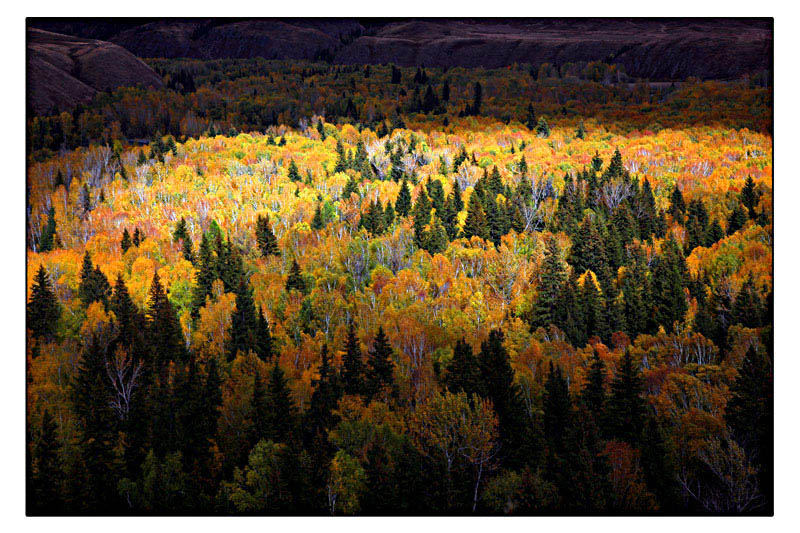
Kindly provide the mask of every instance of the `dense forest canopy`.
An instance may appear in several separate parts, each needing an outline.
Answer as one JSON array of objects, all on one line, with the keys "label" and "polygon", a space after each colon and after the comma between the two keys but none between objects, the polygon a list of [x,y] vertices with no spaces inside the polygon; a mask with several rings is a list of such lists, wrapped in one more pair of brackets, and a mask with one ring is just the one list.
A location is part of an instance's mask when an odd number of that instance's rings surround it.
[{"label": "dense forest canopy", "polygon": [[646,83],[603,63],[525,66],[496,70],[406,68],[256,60],[149,60],[166,81],[165,89],[126,88],[100,95],[87,107],[28,119],[27,272],[27,409],[30,513],[238,514],[767,513],[772,507],[772,95],[764,74],[730,82]]}]

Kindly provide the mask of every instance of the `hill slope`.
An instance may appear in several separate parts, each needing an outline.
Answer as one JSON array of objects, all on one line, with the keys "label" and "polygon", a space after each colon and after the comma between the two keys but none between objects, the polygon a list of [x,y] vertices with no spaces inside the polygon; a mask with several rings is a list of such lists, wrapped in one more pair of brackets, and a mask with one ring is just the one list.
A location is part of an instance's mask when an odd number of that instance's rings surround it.
[{"label": "hill slope", "polygon": [[54,109],[65,109],[90,100],[98,92],[122,86],[133,86],[140,83],[159,88],[163,83],[160,77],[142,61],[120,46],[107,42],[80,38],[29,28],[27,34],[28,65],[27,82],[28,106],[38,113]]},{"label": "hill slope", "polygon": [[307,20],[297,19],[237,20],[215,19],[211,20],[159,20],[115,26],[89,21],[84,26],[74,21],[31,21],[34,26],[84,36],[103,35],[140,57],[187,57],[209,59],[245,57],[264,57],[270,59],[326,59],[345,64],[392,63],[404,66],[478,67],[497,68],[516,63],[562,63],[598,60],[623,64],[628,75],[656,80],[675,80],[693,76],[705,79],[726,79],[772,67],[772,22],[768,19],[428,19],[388,20],[325,19]]}]

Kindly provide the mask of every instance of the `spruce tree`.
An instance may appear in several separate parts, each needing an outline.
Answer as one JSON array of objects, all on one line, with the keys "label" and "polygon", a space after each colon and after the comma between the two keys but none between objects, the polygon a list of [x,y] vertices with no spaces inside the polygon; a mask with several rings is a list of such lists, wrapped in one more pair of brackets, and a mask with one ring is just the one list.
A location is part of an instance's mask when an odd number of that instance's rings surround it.
[{"label": "spruce tree", "polygon": [[269,438],[275,442],[289,443],[294,438],[297,426],[297,411],[291,398],[291,393],[284,373],[276,360],[270,372],[267,399],[267,409],[268,419],[267,426],[270,432]]},{"label": "spruce tree", "polygon": [[755,188],[755,184],[752,177],[748,176],[742,189],[739,197],[740,201],[748,211],[748,215],[750,219],[755,219],[756,217],[755,207],[757,206],[759,199],[759,195]]},{"label": "spruce tree", "polygon": [[42,253],[50,251],[54,249],[56,233],[55,209],[51,206],[48,212],[47,222],[41,233],[39,251]]},{"label": "spruce tree", "polygon": [[608,426],[611,436],[616,439],[625,441],[635,446],[640,442],[645,416],[645,402],[642,397],[643,391],[643,384],[639,369],[635,365],[630,350],[626,349],[619,367],[611,384],[611,392],[607,408],[608,418]]},{"label": "spruce tree", "polygon": [[456,344],[453,350],[453,356],[447,367],[444,382],[450,392],[454,393],[464,392],[469,396],[476,394],[482,395],[483,393],[481,370],[478,360],[469,344],[462,338]]},{"label": "spruce tree", "polygon": [[256,227],[256,239],[260,250],[263,256],[267,257],[271,255],[279,256],[280,252],[277,241],[270,224],[268,216],[259,215],[257,218]]},{"label": "spruce tree", "polygon": [[391,395],[396,395],[393,373],[393,363],[392,359],[393,349],[381,325],[378,331],[372,346],[369,351],[367,357],[366,370],[367,392],[368,398],[373,398],[379,395],[383,391],[388,391]]},{"label": "spruce tree", "polygon": [[269,323],[264,314],[263,309],[259,308],[258,316],[255,331],[255,351],[258,357],[263,361],[269,361],[273,355],[273,342],[269,326]]},{"label": "spruce tree", "polygon": [[474,194],[470,196],[467,215],[462,231],[463,237],[469,239],[474,236],[478,236],[485,240],[489,240],[490,236],[488,223],[480,201]]},{"label": "spruce tree", "polygon": [[301,177],[297,166],[293,159],[291,159],[288,169],[288,176],[291,181],[300,181]]},{"label": "spruce tree", "polygon": [[147,328],[152,356],[158,370],[170,362],[185,362],[188,357],[185,339],[175,311],[161,283],[157,271],[153,278],[149,294],[149,305],[147,315]]},{"label": "spruce tree", "polygon": [[34,338],[43,338],[47,340],[54,338],[57,330],[57,325],[61,315],[61,309],[57,298],[51,286],[49,278],[45,270],[44,265],[40,265],[31,288],[31,297],[26,307],[27,327]]},{"label": "spruce tree", "polygon": [[659,325],[664,326],[665,330],[669,332],[674,330],[674,323],[683,321],[688,309],[688,305],[684,291],[688,277],[687,267],[679,244],[670,237],[662,245],[662,250],[652,272],[652,283],[653,309],[656,330]]},{"label": "spruce tree", "polygon": [[62,505],[61,486],[64,480],[64,475],[60,453],[61,446],[57,434],[57,426],[49,410],[45,409],[43,414],[41,427],[33,441],[31,460],[33,472],[29,480],[31,496],[27,503],[29,509],[35,514],[57,514],[62,511]]},{"label": "spruce tree", "polygon": [[605,364],[599,356],[597,349],[594,347],[586,382],[581,392],[580,399],[582,403],[594,418],[595,424],[599,427],[603,427],[604,417],[606,402],[606,391],[605,387],[606,375]]},{"label": "spruce tree", "polygon": [[345,348],[345,352],[342,358],[342,373],[341,373],[343,389],[345,394],[352,395],[365,394],[366,390],[366,372],[358,339],[356,335],[354,324],[351,321],[348,332]]},{"label": "spruce tree", "polygon": [[674,222],[681,224],[683,224],[686,207],[683,196],[676,182],[670,198],[670,205],[669,212]]},{"label": "spruce tree", "polygon": [[410,190],[407,181],[403,180],[395,205],[395,211],[398,216],[406,216],[410,213],[412,200]]},{"label": "spruce tree", "polygon": [[773,374],[769,357],[751,345],[746,354],[738,373],[738,377],[731,388],[731,396],[726,406],[725,421],[728,425],[735,440],[752,458],[759,471],[759,485],[767,500],[766,504],[768,508],[772,505],[773,480],[774,424]]},{"label": "spruce tree", "polygon": [[546,138],[550,136],[550,129],[544,117],[540,117],[537,124],[536,129],[537,136],[541,137]]},{"label": "spruce tree", "polygon": [[336,371],[331,365],[327,344],[324,344],[321,351],[321,363],[319,369],[319,377],[312,382],[314,389],[306,416],[309,421],[306,428],[311,437],[324,432],[335,424],[334,412],[342,392]]},{"label": "spruce tree", "polygon": [[566,445],[565,439],[571,418],[571,402],[567,382],[563,376],[560,366],[555,366],[551,360],[545,387],[543,410],[544,432],[545,438],[551,453],[561,454],[565,451]]},{"label": "spruce tree", "polygon": [[322,230],[325,226],[325,222],[323,218],[320,204],[319,202],[316,206],[314,215],[312,219],[311,227],[315,230]]},{"label": "spruce tree", "polygon": [[546,327],[555,322],[556,303],[561,293],[566,277],[566,269],[560,257],[560,252],[554,237],[548,235],[545,239],[545,249],[544,258],[539,276],[538,295],[532,311],[530,322],[532,327]]},{"label": "spruce tree", "polygon": [[211,243],[207,233],[204,232],[199,249],[196,279],[192,294],[192,317],[196,319],[199,315],[200,308],[204,306],[206,301],[206,297],[212,294],[212,289],[213,283],[217,278],[216,263]]},{"label": "spruce tree", "polygon": [[227,356],[229,361],[233,360],[236,356],[238,352],[246,353],[251,350],[254,352],[258,352],[257,339],[257,320],[252,291],[247,282],[243,279],[237,287],[235,301],[236,308],[231,317],[229,340],[227,348]]},{"label": "spruce tree", "polygon": [[292,265],[286,282],[285,289],[288,292],[295,290],[305,295],[307,289],[306,284],[296,259],[293,259]]},{"label": "spruce tree", "polygon": [[132,245],[131,238],[127,228],[124,228],[123,233],[120,244],[121,250],[124,255]]},{"label": "spruce tree", "polygon": [[732,235],[744,227],[747,221],[747,215],[739,203],[737,203],[730,215],[727,222],[727,235]]}]

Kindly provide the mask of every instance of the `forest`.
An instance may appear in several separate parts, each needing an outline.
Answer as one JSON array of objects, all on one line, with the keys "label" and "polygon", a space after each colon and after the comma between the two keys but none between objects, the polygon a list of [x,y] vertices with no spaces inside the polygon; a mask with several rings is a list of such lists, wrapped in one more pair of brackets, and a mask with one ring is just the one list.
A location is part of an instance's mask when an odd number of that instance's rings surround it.
[{"label": "forest", "polygon": [[600,62],[486,70],[347,66],[304,61],[151,59],[166,87],[116,89],[70,111],[29,117],[26,216],[26,418],[28,514],[37,515],[649,515],[771,515],[773,502],[773,289],[772,86],[766,72],[727,82],[690,79],[669,85],[631,79],[617,66]]}]

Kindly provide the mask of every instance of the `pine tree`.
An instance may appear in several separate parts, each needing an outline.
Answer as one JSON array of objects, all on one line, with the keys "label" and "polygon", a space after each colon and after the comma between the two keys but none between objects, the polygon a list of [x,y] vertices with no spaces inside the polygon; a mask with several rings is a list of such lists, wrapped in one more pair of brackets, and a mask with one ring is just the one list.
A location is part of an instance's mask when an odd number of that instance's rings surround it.
[{"label": "pine tree", "polygon": [[395,205],[395,210],[398,216],[406,216],[410,213],[412,200],[410,191],[406,180],[403,180]]},{"label": "pine tree", "polygon": [[479,198],[475,197],[473,193],[469,200],[467,215],[462,231],[463,237],[469,239],[474,236],[478,236],[485,240],[489,240],[490,236],[488,223]]},{"label": "pine tree", "polygon": [[132,245],[131,238],[127,228],[124,228],[122,238],[120,244],[121,250],[124,255]]},{"label": "pine tree", "polygon": [[662,251],[652,271],[652,283],[653,309],[656,330],[659,325],[663,325],[666,331],[672,331],[674,323],[683,321],[688,309],[688,305],[684,291],[688,277],[688,273],[684,257],[679,244],[670,237],[662,245]]},{"label": "pine tree", "polygon": [[119,273],[117,278],[109,304],[110,310],[114,313],[118,327],[118,337],[120,344],[128,348],[134,357],[139,358],[144,357],[143,348],[144,341],[142,337],[142,332],[144,327],[143,318],[139,312],[129,294],[121,273]]},{"label": "pine tree", "polygon": [[196,261],[194,254],[193,247],[193,243],[191,237],[187,234],[182,241],[182,254],[185,260],[193,264],[194,265]]},{"label": "pine tree", "polygon": [[280,252],[277,241],[270,224],[268,216],[259,215],[257,218],[256,227],[256,239],[263,257],[267,257],[271,255],[279,256]]},{"label": "pine tree", "polygon": [[560,454],[564,452],[566,447],[565,439],[571,418],[571,405],[570,396],[566,380],[563,376],[560,366],[555,366],[551,360],[545,388],[543,408],[544,414],[544,430],[545,438],[552,453]]},{"label": "pine tree", "polygon": [[503,345],[504,336],[501,330],[494,329],[490,331],[489,338],[481,344],[479,359],[482,381],[482,389],[487,398],[491,400],[499,422],[498,426],[501,445],[506,451],[507,457],[511,457],[511,464],[515,461],[523,461],[529,451],[526,447],[531,444],[527,430],[528,423],[518,387],[514,382],[514,372],[510,364],[510,359],[507,351]]},{"label": "pine tree", "polygon": [[728,219],[727,230],[727,235],[732,235],[744,227],[747,221],[747,215],[741,205],[737,203],[730,215]]},{"label": "pine tree", "polygon": [[447,232],[438,216],[434,216],[429,231],[425,232],[426,237],[422,247],[432,255],[439,253],[443,253],[447,248],[449,240]]},{"label": "pine tree", "polygon": [[525,123],[526,127],[532,132],[536,127],[537,122],[535,113],[533,108],[532,103],[529,102],[527,109],[527,113]]},{"label": "pine tree", "polygon": [[672,192],[669,212],[673,220],[673,221],[683,225],[686,208],[683,196],[680,189],[676,183]]},{"label": "pine tree", "polygon": [[544,117],[540,117],[537,124],[536,129],[537,136],[547,138],[550,136],[550,129]]},{"label": "pine tree", "polygon": [[114,351],[114,345],[100,333],[83,339],[84,345],[76,373],[71,382],[71,398],[73,409],[79,424],[81,439],[80,451],[85,468],[83,481],[85,493],[83,504],[89,509],[113,508],[116,493],[116,480],[113,470],[114,454],[117,420],[110,406],[111,388],[107,373],[106,362]]},{"label": "pine tree", "polygon": [[311,227],[315,230],[320,230],[324,228],[326,224],[323,218],[320,204],[319,202],[316,206],[314,215],[312,219]]},{"label": "pine tree", "polygon": [[634,364],[630,351],[626,349],[619,367],[611,384],[611,392],[607,408],[608,418],[608,426],[612,437],[636,445],[640,442],[645,416],[645,402],[642,397],[643,389],[642,379],[639,370]]},{"label": "pine tree", "polygon": [[183,216],[176,225],[176,227],[173,233],[173,242],[177,243],[178,242],[186,238],[188,234],[187,225],[184,217]]},{"label": "pine tree", "polygon": [[606,377],[605,364],[599,356],[597,349],[594,348],[587,377],[586,384],[581,392],[580,399],[583,404],[592,415],[597,426],[603,427],[606,402],[606,394],[605,385]]},{"label": "pine tree", "polygon": [[252,446],[256,443],[262,440],[270,440],[273,432],[270,426],[271,420],[269,401],[267,397],[267,391],[258,368],[256,368],[254,376],[253,394],[251,401],[252,423],[252,436],[250,440]]},{"label": "pine tree", "polygon": [[356,335],[354,324],[351,321],[345,346],[345,352],[342,358],[342,382],[344,393],[350,395],[365,394],[366,390],[366,372],[358,339]]},{"label": "pine tree", "polygon": [[288,176],[290,180],[296,182],[302,180],[297,166],[293,159],[291,159],[288,169]]},{"label": "pine tree", "polygon": [[33,471],[29,480],[31,495],[27,503],[29,510],[36,514],[58,514],[62,509],[61,487],[64,476],[60,453],[61,445],[58,439],[56,422],[47,408],[43,414],[41,427],[33,442],[31,458],[30,460],[33,465]]},{"label": "pine tree", "polygon": [[297,426],[297,411],[291,398],[291,393],[284,373],[276,360],[270,372],[267,399],[268,427],[270,431],[270,441],[288,443],[294,438]]},{"label": "pine tree", "polygon": [[205,305],[206,297],[212,294],[212,289],[213,283],[218,277],[216,269],[216,262],[213,253],[212,246],[207,233],[204,232],[199,249],[196,282],[193,288],[192,299],[192,318],[199,318],[199,309]]},{"label": "pine tree", "polygon": [[748,211],[748,215],[750,219],[755,219],[756,217],[755,207],[757,206],[759,199],[759,195],[755,188],[755,183],[750,175],[746,180],[745,184],[740,193],[740,201]]},{"label": "pine tree", "polygon": [[585,126],[583,121],[581,121],[576,131],[575,136],[577,138],[582,140],[585,139],[586,133],[586,131]]},{"label": "pine tree", "polygon": [[746,354],[738,373],[738,377],[731,388],[731,396],[726,406],[725,419],[735,439],[750,455],[759,469],[759,484],[767,499],[767,505],[771,506],[773,478],[774,419],[773,374],[769,358],[751,345]]},{"label": "pine tree", "polygon": [[106,308],[111,289],[110,285],[104,274],[100,271],[99,267],[95,267],[92,262],[89,252],[87,251],[84,255],[78,291],[79,296],[83,304],[87,306],[96,301],[102,302]]},{"label": "pine tree", "polygon": [[763,312],[761,303],[761,299],[755,287],[751,274],[745,281],[735,299],[731,312],[733,324],[741,324],[746,327],[753,328],[763,326]]},{"label": "pine tree", "polygon": [[253,301],[252,290],[247,282],[243,279],[237,288],[235,302],[236,308],[231,317],[229,340],[227,348],[227,356],[229,361],[232,361],[236,356],[238,352],[246,353],[251,350],[257,353],[257,321],[255,307]]},{"label": "pine tree", "polygon": [[530,322],[533,327],[546,327],[555,322],[556,303],[561,293],[566,277],[566,269],[560,257],[559,249],[554,237],[548,236],[545,240],[545,250],[543,264],[540,272],[537,299],[534,305]]},{"label": "pine tree", "polygon": [[292,289],[301,292],[299,293],[305,294],[307,289],[306,284],[296,259],[293,259],[292,265],[286,283],[285,290],[289,293]]},{"label": "pine tree", "polygon": [[141,233],[138,227],[136,227],[134,231],[133,238],[132,242],[134,246],[139,247],[140,243],[144,241],[145,236]]},{"label": "pine tree", "polygon": [[31,288],[31,297],[26,307],[27,321],[27,326],[34,338],[52,339],[55,335],[57,330],[57,325],[61,315],[60,305],[50,283],[49,277],[45,270],[44,265],[40,265]]},{"label": "pine tree", "polygon": [[179,321],[172,305],[168,298],[156,271],[153,278],[149,295],[149,306],[147,316],[147,330],[153,359],[158,370],[170,362],[185,362],[188,357],[185,339]]},{"label": "pine tree", "polygon": [[450,392],[454,393],[465,392],[469,397],[473,394],[483,395],[481,370],[478,359],[475,355],[470,345],[462,338],[456,344],[453,350],[453,356],[447,367],[444,382]]},{"label": "pine tree", "polygon": [[264,314],[263,309],[260,308],[256,325],[255,334],[255,351],[258,357],[263,361],[269,361],[273,355],[273,342],[269,326],[269,323]]},{"label": "pine tree", "polygon": [[366,371],[367,391],[368,398],[373,398],[379,395],[383,391],[387,391],[394,396],[397,392],[395,387],[393,373],[393,362],[392,358],[393,350],[388,338],[380,326],[372,346],[367,355]]},{"label": "pine tree", "polygon": [[312,437],[320,432],[324,433],[325,430],[333,426],[335,419],[333,412],[335,410],[342,391],[335,369],[331,366],[329,356],[327,344],[324,344],[321,351],[321,364],[319,368],[319,378],[313,381],[314,389],[307,414],[309,420],[308,431]]},{"label": "pine tree", "polygon": [[39,251],[42,253],[50,251],[54,249],[54,246],[56,234],[56,230],[55,211],[52,205],[48,211],[48,216],[46,224],[41,233]]}]

